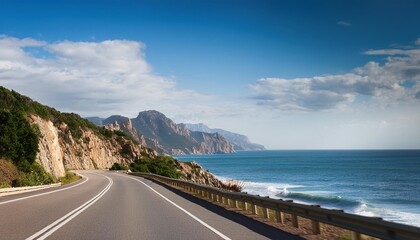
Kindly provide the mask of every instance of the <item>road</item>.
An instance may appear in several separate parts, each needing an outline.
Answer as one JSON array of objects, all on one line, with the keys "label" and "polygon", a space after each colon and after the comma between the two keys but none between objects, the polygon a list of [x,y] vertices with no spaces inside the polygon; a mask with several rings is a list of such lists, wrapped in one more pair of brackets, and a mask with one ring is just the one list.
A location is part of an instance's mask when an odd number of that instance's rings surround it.
[{"label": "road", "polygon": [[54,188],[0,198],[0,239],[94,239],[206,239],[302,239],[295,236],[236,213],[228,211],[223,208],[174,189],[149,180],[120,173],[99,171],[76,171],[85,177],[72,184]]}]

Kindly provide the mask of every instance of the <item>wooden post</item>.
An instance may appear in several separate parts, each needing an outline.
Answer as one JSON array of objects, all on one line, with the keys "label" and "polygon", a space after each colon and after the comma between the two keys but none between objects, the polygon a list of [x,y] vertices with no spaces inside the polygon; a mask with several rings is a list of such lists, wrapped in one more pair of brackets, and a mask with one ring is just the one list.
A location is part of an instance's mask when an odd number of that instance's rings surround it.
[{"label": "wooden post", "polygon": [[265,219],[269,219],[268,208],[263,207],[262,209],[263,211],[263,216]]},{"label": "wooden post", "polygon": [[252,203],[251,204],[251,210],[252,214],[254,214],[255,216],[256,212],[256,205]]},{"label": "wooden post", "polygon": [[275,212],[276,216],[276,222],[278,222],[284,224],[284,213],[276,210]]},{"label": "wooden post", "polygon": [[351,239],[354,240],[361,240],[361,234],[357,232],[353,232],[355,231],[351,232]]},{"label": "wooden post", "polygon": [[242,203],[242,210],[244,211],[248,210],[246,208],[246,203],[244,200]]},{"label": "wooden post", "polygon": [[318,221],[312,220],[312,232],[315,236],[316,235],[320,234],[320,223]]},{"label": "wooden post", "polygon": [[298,222],[298,218],[297,215],[293,214],[291,214],[293,227],[298,228],[299,226]]}]

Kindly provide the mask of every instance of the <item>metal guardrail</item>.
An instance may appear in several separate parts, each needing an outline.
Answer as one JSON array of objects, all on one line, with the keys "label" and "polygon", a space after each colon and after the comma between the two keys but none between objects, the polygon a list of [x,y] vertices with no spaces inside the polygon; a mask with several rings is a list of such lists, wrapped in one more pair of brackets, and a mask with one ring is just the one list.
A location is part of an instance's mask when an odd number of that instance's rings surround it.
[{"label": "metal guardrail", "polygon": [[149,179],[154,180],[173,186],[184,189],[185,191],[200,195],[212,201],[224,204],[232,207],[241,208],[245,211],[250,211],[256,215],[258,208],[262,209],[262,213],[265,219],[270,219],[270,210],[275,214],[274,218],[276,222],[284,223],[284,218],[283,213],[290,214],[293,226],[299,228],[298,217],[308,219],[312,221],[312,230],[313,234],[320,234],[320,223],[331,225],[344,229],[352,231],[352,240],[361,239],[362,234],[382,239],[399,240],[420,240],[420,228],[402,224],[385,221],[380,218],[363,216],[347,213],[341,210],[326,209],[322,208],[318,205],[308,205],[296,203],[290,200],[271,199],[267,197],[263,197],[241,193],[227,191],[212,187],[197,184],[182,180],[174,179],[153,174],[137,173],[128,173],[131,175],[138,176]]}]

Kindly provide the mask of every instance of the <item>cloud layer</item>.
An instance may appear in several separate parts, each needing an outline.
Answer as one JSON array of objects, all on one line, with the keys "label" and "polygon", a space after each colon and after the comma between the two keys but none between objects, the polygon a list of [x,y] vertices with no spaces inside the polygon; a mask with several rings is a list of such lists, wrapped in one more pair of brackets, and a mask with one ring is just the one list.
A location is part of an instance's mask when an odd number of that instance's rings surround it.
[{"label": "cloud layer", "polygon": [[357,98],[363,97],[377,102],[382,104],[409,103],[417,104],[420,99],[420,41],[417,39],[416,46],[411,49],[394,49],[372,50],[363,53],[369,55],[383,55],[387,56],[385,63],[381,64],[373,61],[346,74],[317,76],[309,78],[295,78],[291,79],[277,78],[265,78],[259,79],[256,83],[251,85],[251,89],[256,93],[255,97],[260,105],[264,105],[269,106],[275,109],[286,110],[301,110],[306,111],[339,109],[354,103]]},{"label": "cloud layer", "polygon": [[105,115],[112,112],[116,114],[116,109],[121,109],[120,113],[134,112],[146,108],[148,103],[152,102],[185,100],[205,97],[192,90],[177,88],[174,79],[164,77],[154,73],[146,60],[144,53],[145,46],[141,42],[121,40],[112,40],[100,42],[77,42],[65,41],[50,43],[29,38],[19,39],[2,35],[0,39],[0,85],[10,88],[28,95],[42,102],[66,111],[73,111],[83,114],[101,113]]}]

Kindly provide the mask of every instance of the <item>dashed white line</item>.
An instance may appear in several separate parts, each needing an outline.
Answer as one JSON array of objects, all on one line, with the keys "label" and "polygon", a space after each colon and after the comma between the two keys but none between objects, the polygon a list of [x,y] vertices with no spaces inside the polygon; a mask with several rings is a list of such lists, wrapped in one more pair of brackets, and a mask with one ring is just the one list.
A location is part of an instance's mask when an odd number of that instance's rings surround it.
[{"label": "dashed white line", "polygon": [[164,196],[160,193],[145,183],[135,178],[126,176],[124,175],[118,174],[116,175],[121,176],[132,179],[139,182],[147,187],[161,197],[179,209],[201,224],[215,233],[223,239],[228,240],[230,240],[230,238],[225,235],[214,228],[197,217],[188,211],[178,205],[169,199]]},{"label": "dashed white line", "polygon": [[56,190],[48,192],[46,192],[38,194],[25,197],[14,199],[2,202],[0,202],[0,205],[9,203],[23,200],[40,196],[49,194],[66,190],[79,186],[83,184],[89,180],[89,178],[82,175],[83,174],[78,174],[81,175],[84,179],[85,177],[85,180],[79,183],[66,188],[63,188]]},{"label": "dashed white line", "polygon": [[33,240],[35,239],[42,240],[46,238],[52,234],[63,226],[81,213],[92,205],[97,201],[110,189],[113,184],[113,180],[105,175],[99,174],[100,175],[106,177],[109,181],[108,185],[98,194],[79,207],[75,209],[67,214],[39,231],[26,239],[27,240]]}]

